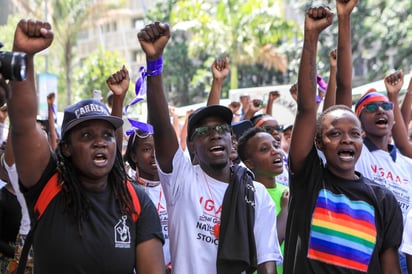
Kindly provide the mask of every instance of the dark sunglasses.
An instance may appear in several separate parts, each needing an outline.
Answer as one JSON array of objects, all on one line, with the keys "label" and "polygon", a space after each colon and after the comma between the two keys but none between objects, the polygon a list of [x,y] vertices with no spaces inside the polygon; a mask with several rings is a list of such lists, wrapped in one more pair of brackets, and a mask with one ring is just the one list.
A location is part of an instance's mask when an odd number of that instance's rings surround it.
[{"label": "dark sunglasses", "polygon": [[283,131],[283,126],[279,125],[275,126],[263,126],[263,128],[266,132],[271,133],[275,131],[275,130],[279,132]]},{"label": "dark sunglasses", "polygon": [[380,106],[384,111],[388,110],[392,110],[393,108],[393,103],[391,102],[385,102],[379,103],[373,102],[375,103],[370,103],[365,105],[364,108],[366,111],[367,112],[372,113],[377,111]]},{"label": "dark sunglasses", "polygon": [[217,125],[212,127],[206,126],[195,128],[190,140],[194,140],[193,139],[196,134],[200,136],[208,136],[211,134],[212,130],[214,130],[219,134],[229,133],[230,131],[230,127],[226,124],[220,124],[222,125]]}]

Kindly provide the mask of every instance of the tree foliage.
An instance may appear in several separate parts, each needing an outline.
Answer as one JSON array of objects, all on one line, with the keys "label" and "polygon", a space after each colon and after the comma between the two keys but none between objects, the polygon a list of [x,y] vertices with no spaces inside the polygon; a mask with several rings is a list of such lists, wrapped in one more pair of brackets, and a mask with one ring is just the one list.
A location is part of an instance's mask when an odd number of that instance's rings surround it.
[{"label": "tree foliage", "polygon": [[194,1],[184,0],[177,2],[172,11],[171,22],[174,28],[188,31],[191,35],[188,54],[192,57],[196,57],[205,52],[212,56],[219,56],[224,55],[229,57],[231,66],[231,87],[235,89],[238,85],[238,65],[252,65],[261,64],[263,68],[268,70],[272,68],[283,72],[287,71],[287,61],[284,55],[277,51],[277,47],[283,42],[293,38],[293,34],[296,29],[294,23],[282,17],[282,2],[274,0],[245,0],[241,1],[235,0],[215,1],[199,0]]},{"label": "tree foliage", "polygon": [[96,51],[92,53],[89,57],[85,59],[80,67],[74,71],[74,78],[76,85],[76,89],[78,91],[76,100],[84,98],[92,98],[93,94],[93,90],[97,89],[102,91],[102,97],[106,98],[109,92],[110,92],[106,84],[106,79],[115,72],[121,69],[122,65],[126,63],[125,59],[117,52],[112,52],[105,50],[100,46]]}]

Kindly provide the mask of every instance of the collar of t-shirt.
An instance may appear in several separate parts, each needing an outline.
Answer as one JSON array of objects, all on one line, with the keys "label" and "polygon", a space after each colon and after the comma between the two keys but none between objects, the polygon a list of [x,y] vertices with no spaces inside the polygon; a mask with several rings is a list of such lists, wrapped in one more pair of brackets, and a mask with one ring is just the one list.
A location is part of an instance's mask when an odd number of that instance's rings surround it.
[{"label": "collar of t-shirt", "polygon": [[[364,139],[364,143],[365,145],[371,153],[372,152],[377,150],[381,150],[375,144],[366,137]],[[395,145],[393,144],[388,144],[388,151],[394,163],[395,161],[396,163],[396,156],[397,158],[396,152],[397,150]]]}]

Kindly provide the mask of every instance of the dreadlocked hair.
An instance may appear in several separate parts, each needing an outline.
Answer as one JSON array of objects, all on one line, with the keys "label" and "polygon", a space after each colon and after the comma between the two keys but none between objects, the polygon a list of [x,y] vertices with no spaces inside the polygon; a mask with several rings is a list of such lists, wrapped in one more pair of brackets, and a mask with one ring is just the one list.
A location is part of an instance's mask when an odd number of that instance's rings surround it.
[{"label": "dreadlocked hair", "polygon": [[[88,211],[90,207],[90,202],[81,186],[77,170],[73,165],[71,159],[64,156],[62,152],[62,144],[66,141],[61,141],[56,149],[57,161],[57,171],[59,175],[59,182],[62,186],[62,191],[65,198],[65,210],[73,219],[77,223],[79,234],[82,237],[82,222],[88,215]],[[128,213],[131,215],[137,213],[133,205],[132,197],[128,190],[126,183],[128,179],[124,166],[122,156],[118,148],[116,151],[116,158],[113,167],[108,176],[108,184],[112,189],[119,208],[123,214]]]}]

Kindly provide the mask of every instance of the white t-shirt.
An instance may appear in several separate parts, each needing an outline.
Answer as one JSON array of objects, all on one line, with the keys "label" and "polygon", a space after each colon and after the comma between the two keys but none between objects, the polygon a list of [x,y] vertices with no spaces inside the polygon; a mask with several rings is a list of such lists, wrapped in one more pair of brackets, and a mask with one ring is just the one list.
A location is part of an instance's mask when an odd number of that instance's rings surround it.
[{"label": "white t-shirt", "polygon": [[404,222],[405,223],[407,213],[412,204],[412,160],[407,157],[402,155],[396,148],[396,161],[392,159],[391,154],[380,149],[370,151],[366,145],[363,145],[361,155],[354,168],[366,177],[380,184],[385,186],[392,191],[398,202],[402,211]]},{"label": "white t-shirt", "polygon": [[165,266],[171,262],[170,254],[170,250],[168,230],[168,214],[167,209],[166,202],[162,188],[159,182],[143,179],[146,183],[156,185],[154,186],[149,186],[140,184],[136,184],[143,189],[148,195],[154,204],[159,216],[161,224],[165,242],[163,246],[164,257],[165,261]]},{"label": "white t-shirt", "polygon": [[[214,227],[220,220],[223,200],[228,184],[211,178],[197,165],[193,165],[179,147],[174,157],[172,174],[165,174],[159,168],[159,174],[167,203],[169,219],[169,228],[170,248],[174,273],[216,274],[216,264],[218,244],[218,240],[214,233]],[[254,231],[258,264],[270,261],[282,262],[282,257],[277,237],[276,226],[276,212],[274,203],[262,184],[254,182],[255,188],[255,220]]]},{"label": "white t-shirt", "polygon": [[10,166],[5,162],[4,157],[1,157],[1,161],[3,161],[3,164],[7,171],[10,182],[15,192],[17,200],[21,207],[21,212],[22,216],[20,224],[19,233],[22,235],[26,235],[29,233],[30,229],[30,217],[28,211],[27,205],[24,196],[21,192],[19,186],[18,180],[18,176],[15,164],[11,166]]}]

